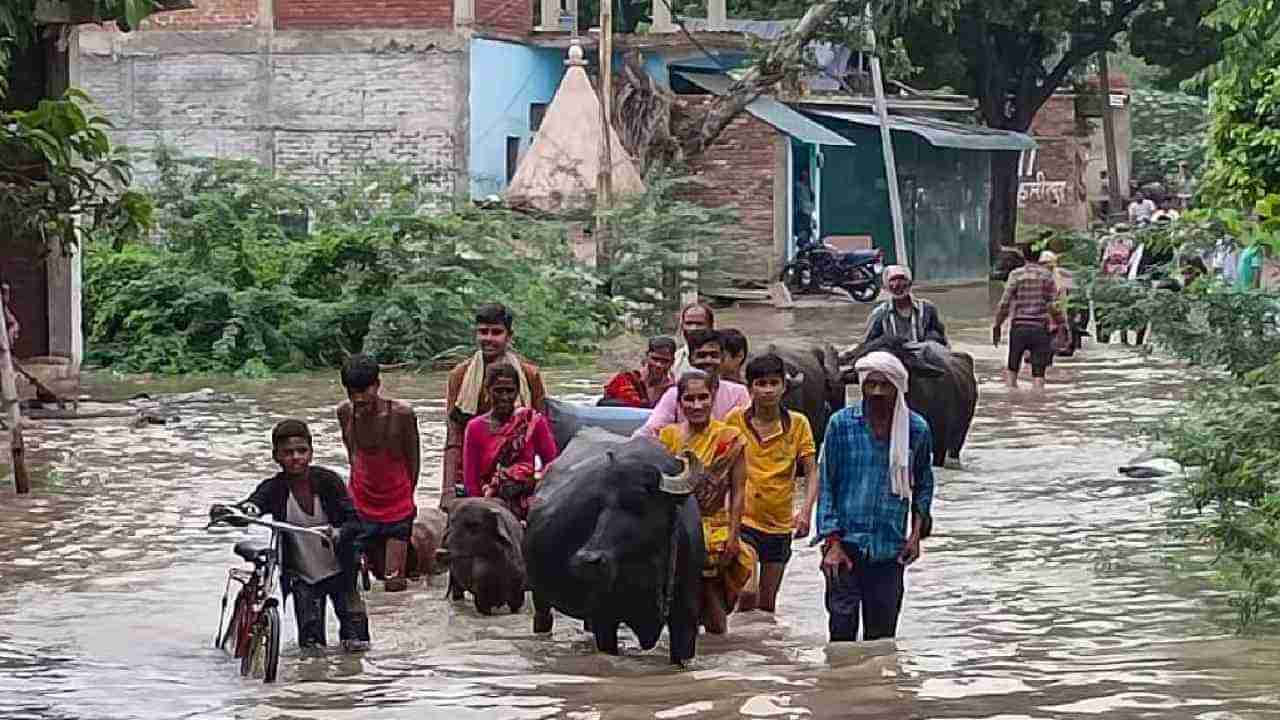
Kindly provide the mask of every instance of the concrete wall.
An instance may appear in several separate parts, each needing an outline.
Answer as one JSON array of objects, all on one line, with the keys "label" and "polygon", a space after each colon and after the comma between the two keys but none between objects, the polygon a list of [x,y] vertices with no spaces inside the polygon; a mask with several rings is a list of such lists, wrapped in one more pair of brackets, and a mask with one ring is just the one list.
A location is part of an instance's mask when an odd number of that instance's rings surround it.
[{"label": "concrete wall", "polygon": [[565,71],[563,51],[553,49],[537,48],[514,43],[479,38],[471,41],[470,72],[470,117],[470,191],[473,198],[502,193],[506,188],[507,138],[519,138],[521,159],[528,150],[534,135],[530,127],[530,106],[535,103],[550,104]]}]

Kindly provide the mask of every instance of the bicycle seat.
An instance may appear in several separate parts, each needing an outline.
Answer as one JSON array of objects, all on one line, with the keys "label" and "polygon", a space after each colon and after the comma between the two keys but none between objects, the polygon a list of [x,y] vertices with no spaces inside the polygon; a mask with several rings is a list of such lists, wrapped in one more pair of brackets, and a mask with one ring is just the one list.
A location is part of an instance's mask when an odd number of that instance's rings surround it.
[{"label": "bicycle seat", "polygon": [[270,551],[270,546],[248,540],[235,543],[234,550],[236,555],[249,562],[255,562],[261,558],[265,557]]}]

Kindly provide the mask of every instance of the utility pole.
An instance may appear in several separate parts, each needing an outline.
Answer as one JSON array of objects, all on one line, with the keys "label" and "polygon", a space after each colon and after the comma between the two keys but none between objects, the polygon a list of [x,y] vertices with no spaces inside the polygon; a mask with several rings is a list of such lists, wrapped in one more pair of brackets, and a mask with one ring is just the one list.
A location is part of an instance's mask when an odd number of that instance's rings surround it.
[{"label": "utility pole", "polygon": [[611,112],[612,96],[612,0],[600,0],[600,35],[599,54],[601,131],[600,135],[599,164],[596,193],[597,215],[596,233],[598,257],[607,265],[609,257],[608,251],[607,214],[611,206],[612,194]]},{"label": "utility pole", "polygon": [[[1109,203],[1108,220],[1121,214],[1125,209],[1120,183],[1114,121],[1110,100],[1111,93],[1108,51],[1105,45],[1099,54],[1099,84],[1101,97],[1104,138],[1107,168]],[[1101,14],[1101,2],[1097,6]]]},{"label": "utility pole", "polygon": [[25,457],[21,426],[21,414],[16,382],[16,376],[9,339],[7,317],[3,300],[0,300],[0,404],[3,408],[3,416],[10,429],[11,469],[15,489],[18,494],[26,494],[30,492],[30,484],[25,465]]},{"label": "utility pole", "polygon": [[875,53],[875,36],[871,26],[872,20],[870,4],[867,4],[865,14],[867,25],[866,35],[869,40],[871,59],[872,80],[874,89],[875,108],[880,126],[881,141],[888,188],[897,264],[910,265],[910,260],[906,248],[902,209],[890,123],[884,90],[880,58]]}]

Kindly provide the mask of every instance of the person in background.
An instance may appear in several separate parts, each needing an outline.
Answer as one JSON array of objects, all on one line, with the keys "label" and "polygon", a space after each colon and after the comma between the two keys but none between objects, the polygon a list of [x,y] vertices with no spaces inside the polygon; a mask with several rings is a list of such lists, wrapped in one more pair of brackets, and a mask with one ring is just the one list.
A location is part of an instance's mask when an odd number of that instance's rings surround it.
[{"label": "person in background", "polygon": [[900,360],[887,352],[872,352],[854,364],[864,396],[861,405],[840,410],[829,421],[818,469],[819,493],[815,544],[821,541],[831,642],[856,641],[861,620],[864,641],[894,636],[903,599],[905,567],[920,558],[920,542],[931,534],[934,479],[932,472],[932,438],[927,421],[905,405],[908,375]]},{"label": "person in background", "polygon": [[890,265],[884,271],[884,281],[893,298],[877,306],[870,315],[863,342],[869,342],[884,336],[897,337],[913,342],[933,341],[948,345],[945,328],[936,305],[927,300],[914,298],[912,293],[913,281],[910,269],[903,265]]},{"label": "person in background", "polygon": [[354,652],[368,650],[370,642],[368,617],[355,580],[355,556],[353,541],[360,524],[350,497],[341,477],[331,470],[311,464],[313,453],[311,434],[306,424],[297,420],[284,420],[276,425],[271,434],[274,461],[282,468],[276,475],[260,483],[248,498],[231,506],[214,504],[210,511],[210,521],[244,525],[243,521],[230,516],[231,507],[251,517],[269,515],[276,521],[309,528],[335,528],[340,532],[338,542],[326,545],[321,538],[297,533],[284,533],[280,550],[281,594],[286,599],[292,594],[300,648],[307,649],[326,646],[326,597],[331,604],[339,622],[339,638],[345,651]]},{"label": "person in background", "polygon": [[677,378],[685,372],[692,368],[691,357],[692,350],[689,345],[689,337],[690,333],[701,330],[715,330],[715,318],[714,311],[708,305],[701,303],[692,303],[683,307],[677,317],[677,330],[685,341],[685,345],[677,350],[672,369],[673,376]]},{"label": "person in background", "polygon": [[513,337],[514,316],[503,304],[489,303],[477,308],[474,321],[477,350],[473,356],[453,369],[448,376],[446,403],[446,434],[443,464],[440,507],[447,512],[457,498],[465,495],[463,480],[462,446],[467,425],[472,419],[490,410],[492,403],[484,388],[487,367],[503,361],[516,369],[519,376],[519,405],[543,412],[546,394],[539,368],[519,356],[510,347]]},{"label": "person in background", "polygon": [[1049,250],[1043,250],[1039,256],[1039,263],[1052,274],[1055,283],[1056,293],[1055,306],[1065,320],[1060,324],[1051,319],[1049,329],[1055,352],[1059,355],[1068,356],[1074,352],[1075,346],[1073,321],[1067,311],[1069,295],[1073,285],[1073,279],[1071,273],[1060,267],[1057,254]]},{"label": "person in background", "polygon": [[[689,346],[692,352],[692,361],[695,368],[707,374],[711,387],[713,420],[723,421],[735,408],[750,406],[751,401],[750,394],[745,386],[728,380],[720,380],[719,375],[723,357],[723,342],[718,332],[713,330],[695,330],[688,334]],[[684,421],[682,406],[678,399],[677,388],[670,388],[655,406],[645,423],[632,434],[636,437],[657,438],[664,427]]]},{"label": "person in background", "polygon": [[1211,277],[1208,269],[1203,260],[1197,256],[1184,256],[1180,259],[1179,264],[1181,271],[1181,288],[1186,289],[1202,278]]},{"label": "person in background", "polygon": [[20,335],[20,323],[13,309],[12,291],[8,282],[0,279],[0,305],[2,305],[5,316],[9,345],[12,352]]},{"label": "person in background", "polygon": [[674,385],[671,369],[676,351],[676,342],[673,338],[660,336],[649,339],[645,359],[640,369],[620,372],[605,384],[603,398],[598,404],[602,406],[618,406],[651,409],[668,389]]},{"label": "person in background", "polygon": [[500,498],[521,521],[527,517],[531,497],[535,488],[537,463],[544,468],[557,457],[558,450],[546,417],[530,407],[516,407],[519,396],[519,373],[511,364],[500,362],[490,366],[486,372],[485,389],[493,407],[490,411],[471,420],[465,431],[463,450],[464,487],[468,497]]},{"label": "person in background", "polygon": [[1054,352],[1049,328],[1051,322],[1064,323],[1065,319],[1056,305],[1057,290],[1053,275],[1038,263],[1038,256],[1029,245],[1023,245],[1025,264],[1010,274],[994,321],[992,335],[994,345],[999,347],[1004,321],[1010,319],[1009,357],[1005,374],[1007,386],[1016,389],[1024,352],[1030,351],[1034,390],[1044,390],[1046,370],[1051,365]]},{"label": "person in background", "polygon": [[1238,291],[1256,290],[1261,287],[1262,268],[1265,261],[1264,245],[1260,243],[1254,243],[1245,248],[1240,254],[1237,265],[1235,286]]},{"label": "person in background", "polygon": [[795,186],[795,214],[793,221],[796,236],[801,241],[797,244],[802,247],[814,240],[814,213],[816,205],[815,195],[808,167],[799,169]]},{"label": "person in background", "polygon": [[756,563],[754,549],[741,541],[741,524],[744,506],[746,468],[743,439],[739,431],[713,418],[712,409],[716,378],[698,369],[681,375],[675,390],[682,409],[680,422],[662,428],[658,441],[672,454],[678,457],[687,451],[696,456],[703,469],[703,476],[696,482],[694,494],[702,517],[703,535],[706,551],[700,593],[700,622],[709,634],[724,634],[727,630],[727,616],[734,608],[743,589],[750,583]]},{"label": "person in background", "polygon": [[748,353],[748,340],[738,329],[727,329],[720,332],[723,345],[723,356],[719,375],[721,379],[743,384],[743,367],[746,362]]},{"label": "person in background", "polygon": [[1215,244],[1212,254],[1212,267],[1215,272],[1221,274],[1223,281],[1231,285],[1235,284],[1237,278],[1238,264],[1238,252],[1233,238],[1223,235]]},{"label": "person in background", "polygon": [[350,491],[361,528],[355,542],[357,551],[369,553],[384,543],[385,588],[389,593],[407,590],[406,565],[408,546],[417,512],[415,495],[420,473],[420,442],[416,413],[407,402],[381,397],[380,368],[369,355],[357,354],[347,359],[341,371],[341,380],[349,398],[338,406],[336,413],[351,469]]},{"label": "person in background", "polygon": [[1132,200],[1128,207],[1128,214],[1130,223],[1135,225],[1141,223],[1150,222],[1157,209],[1156,205],[1152,200],[1148,199],[1142,191],[1138,191],[1134,195]]},{"label": "person in background", "polygon": [[[752,358],[746,367],[746,377],[752,400],[751,406],[731,413],[724,424],[741,432],[746,448],[746,497],[741,537],[755,549],[760,562],[758,592],[744,591],[737,609],[744,611],[758,609],[771,613],[775,612],[777,595],[791,552],[792,538],[807,538],[818,489],[813,433],[806,417],[781,406],[786,387],[784,361],[774,353]],[[800,510],[793,512],[797,473],[802,468],[809,486]]]}]

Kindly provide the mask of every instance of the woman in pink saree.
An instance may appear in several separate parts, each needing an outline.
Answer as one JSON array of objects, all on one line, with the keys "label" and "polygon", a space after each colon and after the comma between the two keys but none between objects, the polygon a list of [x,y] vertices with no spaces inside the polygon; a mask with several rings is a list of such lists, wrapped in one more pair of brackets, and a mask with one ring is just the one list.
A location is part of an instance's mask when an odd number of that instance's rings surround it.
[{"label": "woman in pink saree", "polygon": [[526,518],[537,479],[537,461],[544,467],[557,457],[558,451],[547,418],[531,408],[516,406],[519,399],[519,377],[514,367],[506,363],[498,363],[488,368],[485,377],[485,391],[492,400],[492,410],[471,420],[465,430],[463,446],[463,479],[467,497],[488,497],[501,499],[522,521]]}]

